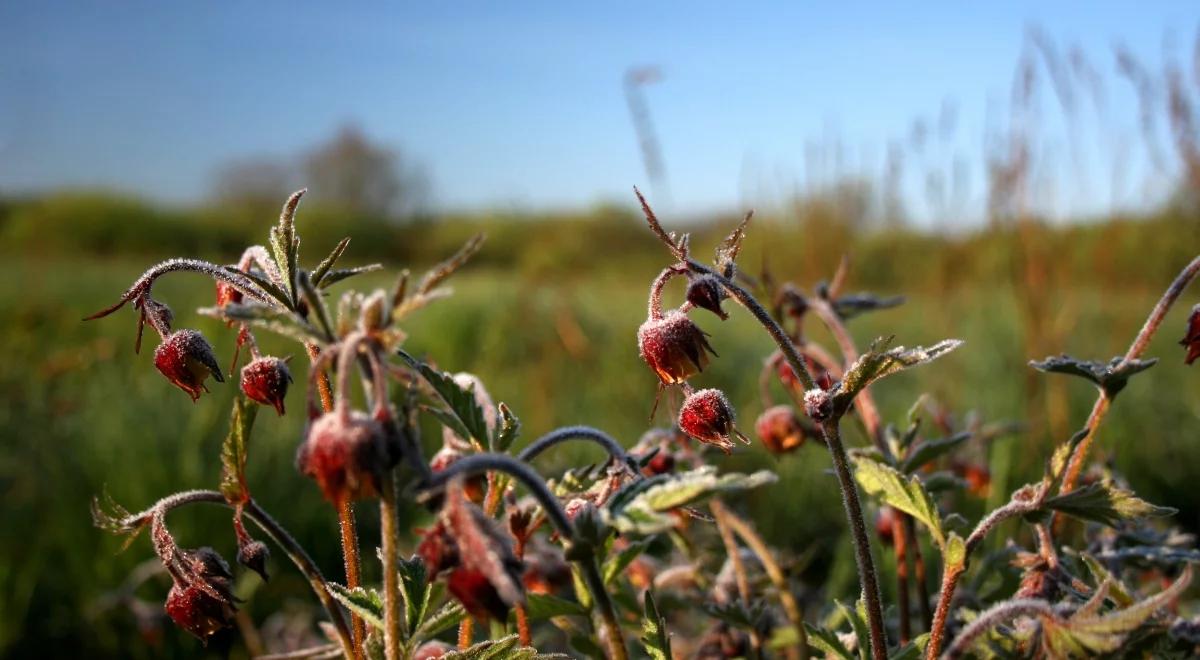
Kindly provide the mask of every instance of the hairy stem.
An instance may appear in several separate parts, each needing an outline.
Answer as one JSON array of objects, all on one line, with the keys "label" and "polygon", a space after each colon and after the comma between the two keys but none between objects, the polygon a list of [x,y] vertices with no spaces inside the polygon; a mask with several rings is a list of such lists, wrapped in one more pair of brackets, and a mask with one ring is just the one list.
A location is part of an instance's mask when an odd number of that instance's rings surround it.
[{"label": "hairy stem", "polygon": [[896,567],[898,612],[899,616],[899,642],[902,646],[907,643],[912,634],[911,623],[909,582],[908,545],[907,529],[903,518],[905,514],[897,511],[892,522],[892,529]]},{"label": "hairy stem", "polygon": [[[344,563],[346,586],[352,590],[360,586],[360,561],[356,522],[352,504],[349,498],[343,497],[337,504],[336,508],[338,513],[340,534]],[[354,656],[356,660],[361,658],[361,645],[366,636],[365,623],[362,618],[352,613],[352,626],[356,643]]]},{"label": "hairy stem", "polygon": [[946,658],[959,658],[980,637],[995,626],[1018,617],[1035,615],[1052,618],[1056,616],[1052,606],[1045,601],[1033,599],[1016,599],[999,603],[981,614],[967,626],[963,630],[946,651]]},{"label": "hairy stem", "polygon": [[831,420],[821,424],[842,493],[843,504],[849,521],[856,554],[856,560],[870,628],[872,658],[876,660],[885,660],[887,656],[887,646],[877,574],[871,554],[870,546],[857,489],[849,468],[847,455],[841,440],[837,420]]},{"label": "hairy stem", "polygon": [[527,463],[531,461],[546,450],[562,442],[575,439],[590,441],[600,446],[616,461],[627,466],[636,473],[636,465],[617,441],[609,435],[595,428],[584,426],[571,426],[560,428],[550,432],[534,441],[517,454],[517,459]]},{"label": "hairy stem", "polygon": [[[1173,304],[1200,272],[1200,255],[1183,269],[1165,292],[1153,309],[1136,337],[1123,357],[1122,363],[1136,359],[1142,355]],[[1074,489],[1096,434],[1096,430],[1108,411],[1110,402],[1108,396],[1101,390],[1090,414],[1087,425],[1087,434],[1073,452],[1059,493],[1067,493]]]},{"label": "hairy stem", "polygon": [[[253,500],[249,499],[242,504],[244,515],[253,522],[285,552],[309,582],[312,589],[325,609],[338,636],[344,653],[349,657],[353,656],[354,646],[350,630],[340,607],[329,591],[328,584],[313,560],[291,534]],[[194,490],[174,494],[160,500],[148,510],[126,517],[121,523],[125,528],[134,529],[146,524],[156,513],[164,514],[178,507],[194,503],[212,503],[233,508],[220,492],[208,490]]]},{"label": "hairy stem", "polygon": [[380,526],[382,552],[385,619],[384,638],[385,655],[388,660],[401,660],[401,643],[402,613],[406,610],[400,594],[398,563],[398,543],[399,539],[397,497],[394,470],[387,470],[381,485],[380,510],[381,522]]},{"label": "hairy stem", "polygon": [[796,647],[787,649],[788,659],[808,660],[809,651],[803,611],[792,593],[787,579],[768,546],[750,523],[727,509],[723,504],[714,498],[713,502],[720,505],[728,513],[725,517],[726,522],[756,555],[768,576],[778,591],[782,607],[792,626],[798,631],[798,641]]}]

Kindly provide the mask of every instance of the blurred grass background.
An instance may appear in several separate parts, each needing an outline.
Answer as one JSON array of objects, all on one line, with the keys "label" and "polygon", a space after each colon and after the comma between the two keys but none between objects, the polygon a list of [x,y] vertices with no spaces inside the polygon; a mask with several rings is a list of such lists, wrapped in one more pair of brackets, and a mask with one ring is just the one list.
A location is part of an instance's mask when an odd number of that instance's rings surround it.
[{"label": "blurred grass background", "polygon": [[[111,597],[134,568],[153,556],[144,537],[121,553],[122,541],[92,527],[88,501],[103,490],[134,511],[175,490],[215,487],[234,385],[219,385],[194,405],[153,370],[150,348],[134,356],[132,312],[85,324],[80,318],[113,302],[146,267],[170,256],[192,256],[232,263],[245,245],[264,242],[273,214],[234,208],[171,210],[97,192],[8,199],[0,204],[0,304],[4,312],[0,374],[0,488],[5,510],[0,532],[0,654],[11,657],[194,655],[199,647],[176,628],[140,631],[129,608],[111,605]],[[765,259],[777,281],[793,281],[806,290],[830,275],[844,252],[853,259],[848,290],[908,295],[907,304],[850,322],[860,347],[876,336],[894,334],[901,345],[927,344],[945,337],[963,338],[967,345],[950,357],[879,384],[875,391],[886,418],[899,423],[919,394],[928,393],[960,416],[973,409],[989,420],[1026,421],[1027,432],[968,450],[992,469],[991,506],[1038,473],[1050,447],[1081,425],[1095,395],[1082,381],[1032,373],[1028,360],[1059,352],[1100,360],[1122,353],[1162,291],[1197,250],[1198,217],[1177,205],[1139,217],[1114,217],[1084,224],[1049,226],[1030,220],[948,236],[900,228],[865,230],[807,206],[754,221],[741,261],[747,273],[758,274]],[[634,334],[644,317],[646,289],[667,257],[631,206],[526,218],[496,213],[393,225],[314,206],[300,208],[301,256],[313,264],[344,234],[354,237],[344,264],[383,262],[386,274],[338,285],[334,291],[388,285],[402,267],[418,270],[449,254],[472,232],[490,235],[481,255],[453,280],[455,296],[421,312],[408,324],[410,350],[429,354],[445,370],[475,372],[524,422],[523,442],[562,424],[594,424],[631,445],[647,427],[655,380],[637,357]],[[1180,509],[1179,524],[1200,531],[1200,509],[1188,486],[1200,461],[1195,429],[1200,403],[1197,375],[1183,365],[1178,341],[1197,291],[1186,294],[1148,350],[1163,361],[1125,390],[1101,432],[1096,458],[1111,460],[1145,499]],[[783,480],[743,499],[769,540],[797,554],[814,547],[814,575],[832,571],[846,592],[854,588],[839,505],[825,454],[812,445],[779,460],[754,445],[723,461],[727,469],[774,468]],[[330,577],[341,578],[334,514],[291,465],[300,434],[303,387],[289,393],[287,417],[261,414],[252,440],[249,476],[254,493],[307,547]],[[720,356],[696,383],[727,391],[747,431],[761,408],[757,388],[758,369],[773,345],[745,314],[735,311],[728,322],[696,313]],[[249,619],[261,624],[278,611],[314,614],[307,586],[286,561],[275,557],[269,585],[247,577],[239,585]],[[212,301],[212,284],[189,273],[164,277],[155,294],[174,308],[178,326],[201,328],[227,363],[234,332],[191,311]],[[229,558],[235,553],[226,510],[180,509],[170,522],[184,545],[213,545]],[[705,256],[737,217],[689,226],[697,255]],[[546,458],[546,472],[598,457],[584,447]],[[164,576],[138,587],[137,595],[157,605],[170,585]],[[208,652],[244,654],[235,634],[218,638]],[[363,510],[361,532],[365,547],[374,533],[375,513]],[[297,347],[260,335],[270,353],[296,353]],[[980,501],[962,514],[973,520],[985,507]],[[813,322],[813,339],[834,347]]]}]

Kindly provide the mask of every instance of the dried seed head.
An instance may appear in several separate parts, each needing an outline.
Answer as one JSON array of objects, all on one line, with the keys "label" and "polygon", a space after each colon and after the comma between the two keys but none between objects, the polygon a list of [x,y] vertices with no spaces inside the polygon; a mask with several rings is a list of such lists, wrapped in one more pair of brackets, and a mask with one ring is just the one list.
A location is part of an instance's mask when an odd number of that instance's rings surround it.
[{"label": "dried seed head", "polygon": [[189,551],[180,551],[181,568],[169,593],[165,605],[166,614],[178,625],[204,642],[213,634],[222,629],[232,626],[237,609],[236,602],[231,590],[232,576],[227,563],[211,548],[205,547]]},{"label": "dried seed head", "polygon": [[755,423],[756,434],[765,447],[774,454],[783,454],[797,449],[803,445],[807,436],[803,422],[793,407],[786,405],[777,405],[766,410],[758,417]]},{"label": "dried seed head", "polygon": [[690,436],[702,442],[715,445],[728,454],[733,446],[731,436],[735,436],[748,444],[748,440],[734,427],[735,416],[732,408],[724,394],[717,389],[703,389],[690,394],[684,402],[679,412],[678,423],[681,429]]},{"label": "dried seed head", "polygon": [[326,413],[310,424],[305,441],[301,444],[297,454],[297,468],[303,474],[315,479],[327,499],[335,503],[347,499],[363,499],[374,496],[378,491],[382,472],[389,465],[386,433],[381,425],[363,413],[355,411],[344,417],[337,412]]},{"label": "dried seed head", "polygon": [[1185,360],[1185,364],[1190,365],[1200,356],[1200,304],[1193,307],[1188,319],[1186,333],[1184,337],[1179,343],[1187,349]]},{"label": "dried seed head", "polygon": [[721,307],[721,301],[726,297],[724,289],[716,277],[710,274],[705,274],[694,278],[689,283],[686,293],[686,300],[694,306],[710,311],[723,320],[727,320],[728,316]]},{"label": "dried seed head", "polygon": [[225,382],[211,346],[198,331],[186,329],[174,332],[166,337],[156,349],[154,359],[156,368],[174,384],[187,393],[195,402],[203,392],[208,391],[203,381],[211,374],[216,381]]},{"label": "dried seed head", "polygon": [[639,351],[642,358],[659,377],[664,384],[675,384],[684,382],[690,377],[702,371],[708,363],[708,353],[716,354],[707,341],[705,333],[682,311],[675,310],[658,319],[648,319],[638,330]]},{"label": "dried seed head", "polygon": [[285,360],[276,357],[267,356],[254,359],[242,369],[240,383],[243,394],[260,404],[273,406],[281,417],[285,413],[284,400],[292,378]]}]

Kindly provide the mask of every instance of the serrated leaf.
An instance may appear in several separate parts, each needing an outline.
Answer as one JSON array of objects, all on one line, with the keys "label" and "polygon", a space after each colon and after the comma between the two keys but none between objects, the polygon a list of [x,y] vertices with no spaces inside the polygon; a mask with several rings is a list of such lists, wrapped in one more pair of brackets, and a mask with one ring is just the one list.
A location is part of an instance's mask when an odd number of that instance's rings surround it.
[{"label": "serrated leaf", "polygon": [[809,645],[825,654],[827,658],[831,656],[845,660],[856,660],[856,656],[848,650],[835,633],[826,629],[805,622]]},{"label": "serrated leaf", "polygon": [[718,270],[728,277],[732,276],[732,268],[740,252],[745,236],[746,229],[753,216],[753,211],[746,214],[741,222],[727,235],[716,249],[715,262]]},{"label": "serrated leaf", "polygon": [[590,611],[577,602],[549,594],[527,593],[525,608],[527,617],[531,620],[543,620],[561,616],[587,616]]},{"label": "serrated leaf", "polygon": [[519,436],[521,427],[520,421],[505,403],[501,402],[498,406],[499,423],[494,434],[490,451],[503,453],[507,451]]},{"label": "serrated leaf", "polygon": [[222,445],[221,457],[222,465],[222,473],[219,490],[229,503],[235,504],[244,502],[250,497],[245,476],[245,469],[249,437],[256,417],[258,406],[248,404],[245,396],[240,393],[234,399],[230,422],[230,429]]},{"label": "serrated leaf", "polygon": [[348,236],[339,242],[330,253],[311,273],[311,280],[315,286],[319,287],[323,279],[328,273],[347,248],[351,239]]},{"label": "serrated leaf", "polygon": [[917,442],[912,446],[908,455],[901,463],[900,470],[905,473],[911,473],[928,463],[952,451],[966,441],[973,435],[969,432],[962,432],[947,438]]},{"label": "serrated leaf", "polygon": [[919,347],[908,349],[904,347],[886,349],[892,338],[877,339],[868,350],[856,360],[846,372],[833,397],[835,411],[840,414],[848,410],[855,396],[863,389],[877,380],[905,369],[932,361],[952,351],[962,345],[962,340],[950,339],[944,340],[927,348]]},{"label": "serrated leaf", "polygon": [[479,404],[474,392],[474,388],[464,388],[457,383],[451,374],[439,371],[418,360],[402,350],[396,350],[399,357],[422,376],[434,390],[449,409],[448,413],[457,418],[457,423],[448,420],[445,410],[442,414],[434,413],[445,423],[451,424],[453,430],[465,439],[472,439],[480,446],[486,446],[489,442],[489,435],[483,411]]},{"label": "serrated leaf", "polygon": [[413,634],[413,638],[419,642],[430,640],[444,631],[449,629],[461,622],[466,616],[465,609],[456,599],[446,603],[423,620]]},{"label": "serrated leaf", "polygon": [[1119,355],[1106,363],[1097,361],[1085,361],[1064,354],[1059,356],[1052,356],[1039,361],[1032,361],[1028,364],[1037,370],[1049,373],[1061,373],[1081,377],[1102,388],[1110,399],[1116,396],[1127,384],[1130,377],[1155,365],[1159,359],[1138,360],[1126,360]]},{"label": "serrated leaf", "polygon": [[318,286],[319,289],[325,289],[339,282],[354,276],[366,273],[377,271],[383,268],[382,264],[376,263],[357,267],[331,270],[325,274]]},{"label": "serrated leaf", "polygon": [[655,537],[649,537],[642,539],[634,540],[606,561],[602,569],[603,582],[607,585],[617,578],[625,569],[653,543]]},{"label": "serrated leaf", "polygon": [[1116,527],[1121,521],[1149,517],[1160,517],[1175,514],[1175,509],[1153,505],[1137,497],[1134,493],[1110,483],[1097,482],[1076,489],[1067,493],[1047,498],[1043,504],[1044,509],[1054,510],[1071,516]]},{"label": "serrated leaf", "polygon": [[777,481],[777,475],[765,470],[750,474],[734,473],[718,475],[714,466],[705,466],[695,470],[646,480],[653,483],[619,499],[614,496],[602,511],[607,522],[622,533],[652,534],[665,531],[674,525],[674,519],[665,513],[683,506],[691,504],[717,493],[746,490]]},{"label": "serrated leaf", "polygon": [[336,336],[330,319],[328,309],[324,299],[314,285],[308,273],[302,271],[297,278],[301,294],[308,306],[311,316],[315,316],[319,327],[324,331],[330,341]]},{"label": "serrated leaf", "polygon": [[331,595],[350,611],[359,616],[368,624],[381,630],[384,628],[384,607],[382,598],[379,591],[362,587],[350,589],[340,584],[329,582],[328,586]]},{"label": "serrated leaf", "polygon": [[928,528],[935,542],[944,552],[946,540],[943,529],[942,519],[935,503],[917,476],[907,476],[877,458],[859,454],[850,457],[855,469],[855,477],[866,493],[878,497],[885,503],[912,516]]},{"label": "serrated leaf", "polygon": [[653,660],[672,660],[672,654],[669,634],[666,627],[666,620],[660,613],[654,598],[652,589],[648,589],[645,593],[644,600],[643,633],[641,639],[642,644],[648,656]]},{"label": "serrated leaf", "polygon": [[513,635],[506,637],[477,643],[464,650],[458,651],[452,651],[442,655],[442,660],[496,660],[511,650],[519,647],[520,641],[517,635]]},{"label": "serrated leaf", "polygon": [[400,575],[400,590],[406,606],[406,628],[408,636],[419,627],[425,617],[431,596],[432,586],[428,581],[427,570],[423,559],[417,555],[407,559],[401,559],[398,563],[398,571]]},{"label": "serrated leaf", "polygon": [[830,304],[835,312],[841,320],[847,320],[866,312],[897,307],[905,302],[905,296],[881,297],[867,293],[861,293],[839,297]]},{"label": "serrated leaf", "polygon": [[867,624],[864,617],[857,608],[853,609],[847,606],[839,600],[835,599],[834,602],[837,609],[850,625],[855,635],[857,642],[856,646],[860,660],[867,660],[870,646],[870,638]]},{"label": "serrated leaf", "polygon": [[286,307],[291,307],[291,302],[287,294],[274,283],[254,270],[245,271],[233,266],[222,266],[225,270],[236,273],[249,279],[255,283],[273,298],[277,300]]}]

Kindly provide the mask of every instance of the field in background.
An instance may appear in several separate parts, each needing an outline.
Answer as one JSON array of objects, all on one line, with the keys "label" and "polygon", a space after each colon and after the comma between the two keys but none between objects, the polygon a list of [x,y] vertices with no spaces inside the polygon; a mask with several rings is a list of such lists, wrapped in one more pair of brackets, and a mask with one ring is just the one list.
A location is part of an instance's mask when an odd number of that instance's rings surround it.
[{"label": "field in background", "polygon": [[[134,315],[125,311],[101,322],[80,323],[81,317],[112,302],[145,267],[168,256],[193,255],[230,263],[241,245],[263,241],[271,217],[219,212],[167,212],[107,197],[65,196],[0,206],[0,302],[4,356],[0,363],[0,489],[7,511],[0,532],[0,653],[22,658],[67,653],[155,657],[197,645],[171,626],[155,646],[141,643],[130,611],[112,604],[112,595],[133,568],[151,556],[145,538],[121,554],[119,541],[91,526],[88,501],[104,490],[132,509],[174,490],[215,486],[233,386],[218,385],[194,406],[152,368],[150,350],[133,356]],[[901,344],[927,344],[948,336],[966,339],[967,345],[946,360],[884,382],[875,391],[887,419],[900,423],[913,400],[927,392],[961,416],[974,409],[988,420],[1031,421],[1028,432],[973,449],[993,469],[992,504],[1038,472],[1048,448],[1080,426],[1095,395],[1081,382],[1032,374],[1026,361],[1059,352],[1100,360],[1122,353],[1161,291],[1200,246],[1195,219],[1174,215],[1055,228],[1032,224],[946,238],[905,231],[857,233],[826,216],[765,218],[753,225],[741,265],[756,276],[765,256],[774,276],[808,288],[831,273],[846,246],[854,259],[849,289],[908,295],[906,305],[853,320],[851,329],[862,346],[878,335],[893,334]],[[470,232],[485,228],[491,236],[477,262],[455,279],[456,296],[420,313],[409,326],[411,351],[427,354],[446,370],[474,372],[523,419],[523,442],[561,424],[597,425],[631,445],[647,427],[655,383],[638,358],[633,334],[645,315],[646,287],[666,261],[662,249],[629,210],[605,209],[575,217],[486,217],[395,227],[301,208],[302,254],[316,260],[344,233],[354,237],[346,264],[383,261],[389,274],[354,286],[386,285],[402,267],[419,268],[451,252]],[[1200,508],[1187,486],[1197,478],[1200,375],[1184,366],[1177,342],[1197,290],[1184,298],[1148,351],[1163,361],[1123,393],[1097,445],[1146,500],[1181,508],[1179,523],[1200,530]],[[832,570],[835,589],[853,590],[853,571],[826,456],[814,445],[778,461],[755,445],[726,460],[728,469],[766,466],[781,472],[782,482],[747,496],[755,518],[771,541],[801,554],[810,547],[814,576]],[[254,431],[249,474],[255,495],[310,549],[328,575],[340,576],[338,549],[329,541],[336,522],[312,485],[291,464],[301,431],[303,391],[298,385],[288,397],[289,416],[264,415]],[[735,311],[728,322],[697,314],[720,356],[697,382],[725,389],[748,431],[761,407],[756,380],[770,343],[745,315]],[[176,311],[177,325],[200,328],[227,361],[234,334],[191,310],[211,303],[212,285],[194,275],[166,277],[155,292]],[[313,604],[303,581],[277,557],[267,586],[250,577],[238,586],[256,623],[278,609],[300,616]],[[234,541],[223,509],[178,512],[171,522],[184,544],[212,543],[231,556]],[[696,227],[696,252],[706,257],[724,225]],[[157,605],[169,585],[165,577],[143,585],[137,593]],[[545,459],[565,463],[599,458],[586,449]],[[362,538],[373,536],[374,512],[363,515]],[[441,437],[430,429],[428,447]],[[670,423],[661,411],[654,424]]]}]

